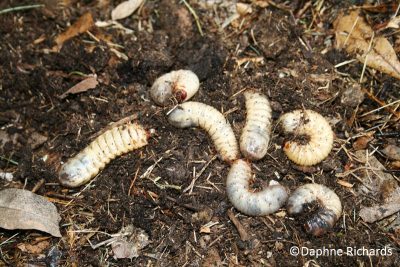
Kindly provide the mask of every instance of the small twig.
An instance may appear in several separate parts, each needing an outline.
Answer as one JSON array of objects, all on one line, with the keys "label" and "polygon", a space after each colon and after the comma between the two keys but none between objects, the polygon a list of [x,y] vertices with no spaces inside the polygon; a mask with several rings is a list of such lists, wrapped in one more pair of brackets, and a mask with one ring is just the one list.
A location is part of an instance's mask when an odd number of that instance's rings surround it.
[{"label": "small twig", "polygon": [[368,97],[380,105],[381,107],[372,111],[362,114],[360,117],[367,115],[384,108],[391,113],[397,117],[397,119],[400,119],[400,112],[396,111],[389,107],[389,106],[397,103],[400,102],[400,100],[397,100],[391,103],[387,104],[379,99],[366,89],[365,88],[361,88],[364,93],[367,94]]},{"label": "small twig", "polygon": [[14,165],[18,166],[18,162],[15,161],[9,158],[8,158],[1,156],[0,155],[0,159],[7,161],[10,163],[14,164]]},{"label": "small twig", "polygon": [[[210,164],[213,161],[217,158],[217,155],[214,155],[203,167],[197,174],[193,175],[193,178],[191,184],[183,190],[183,193],[185,193],[190,190],[189,194],[191,194],[195,183],[198,178],[200,177]],[[195,173],[195,168],[194,171]]]},{"label": "small twig", "polygon": [[44,7],[46,5],[40,4],[34,4],[36,5],[31,5],[21,6],[13,7],[1,10],[0,11],[0,15],[7,13],[13,12],[16,11],[26,10],[31,9]]},{"label": "small twig", "polygon": [[346,38],[346,39],[343,46],[347,46],[346,45],[352,33],[353,32],[356,25],[359,19],[359,17],[358,15],[353,25],[352,26],[352,27],[347,37]]},{"label": "small twig", "polygon": [[235,216],[231,210],[229,210],[228,209],[227,214],[229,218],[235,226],[239,234],[242,241],[245,241],[250,240],[250,237],[245,228],[241,223]]},{"label": "small twig", "polygon": [[131,191],[138,176],[139,170],[141,168],[138,168],[135,173],[135,175],[131,182],[128,192],[128,196],[132,195],[131,194]]},{"label": "small twig", "polygon": [[183,2],[193,16],[196,22],[197,27],[199,32],[201,36],[204,36],[199,18],[196,13],[195,11],[186,0],[182,0],[181,2]]},{"label": "small twig", "polygon": [[41,179],[34,187],[31,191],[33,193],[37,192],[43,185],[45,183],[45,179]]},{"label": "small twig", "polygon": [[183,207],[191,211],[197,212],[201,210],[201,207],[197,207],[190,204],[187,204],[181,203],[174,198],[170,197],[171,196],[166,196],[167,199],[173,202],[178,205]]},{"label": "small twig", "polygon": [[20,233],[17,233],[15,234],[1,243],[0,242],[0,247],[7,243],[12,239],[18,235]]},{"label": "small twig", "polygon": [[361,84],[363,79],[367,64],[368,60],[369,52],[371,51],[372,45],[375,35],[374,31],[367,50],[367,52],[365,56],[365,59],[362,71],[359,82]]}]

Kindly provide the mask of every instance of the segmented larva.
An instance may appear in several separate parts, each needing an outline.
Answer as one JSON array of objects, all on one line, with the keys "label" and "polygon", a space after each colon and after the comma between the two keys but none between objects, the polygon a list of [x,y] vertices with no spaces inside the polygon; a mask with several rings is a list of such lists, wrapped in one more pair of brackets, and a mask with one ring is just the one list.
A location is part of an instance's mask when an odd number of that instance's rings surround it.
[{"label": "segmented larva", "polygon": [[198,91],[200,83],[198,78],[196,74],[189,70],[178,70],[176,71],[172,71],[163,75],[156,80],[152,86],[150,90],[150,95],[154,102],[162,106],[169,104],[171,100],[174,96],[179,102],[183,102],[189,99]]},{"label": "segmented larva", "polygon": [[239,154],[238,144],[231,126],[225,117],[215,108],[202,103],[190,101],[179,105],[168,115],[168,120],[174,127],[183,128],[197,126],[207,131],[213,141],[217,151],[223,160],[230,163],[238,158]]},{"label": "segmented larva", "polygon": [[263,95],[257,92],[249,90],[244,92],[246,111],[246,122],[240,138],[240,150],[245,157],[251,160],[258,160],[264,157],[267,152],[268,146],[270,140],[271,124],[271,108],[268,99]]},{"label": "segmented larva", "polygon": [[111,128],[99,136],[84,149],[75,156],[67,161],[61,168],[59,172],[59,180],[62,185],[69,187],[77,187],[87,182],[99,173],[111,160],[120,155],[141,147],[147,145],[147,141],[149,136],[145,129],[140,125],[135,123],[128,123]]},{"label": "segmented larva", "polygon": [[306,184],[301,186],[294,191],[288,199],[287,208],[289,214],[298,214],[302,212],[305,205],[314,201],[318,202],[320,209],[309,219],[307,221],[304,226],[307,232],[312,234],[315,236],[319,236],[323,234],[328,230],[332,228],[341,215],[342,209],[341,201],[335,192],[323,185],[319,184]]},{"label": "segmented larva", "polygon": [[257,192],[252,192],[250,188],[250,181],[252,176],[250,163],[238,158],[231,166],[226,183],[227,196],[234,207],[243,213],[252,216],[256,216],[267,215],[275,212],[284,205],[288,197],[288,194],[285,188],[276,181],[271,181],[270,184],[261,191]]},{"label": "segmented larva", "polygon": [[326,119],[317,112],[310,110],[295,110],[281,116],[280,120],[284,132],[293,134],[297,137],[306,137],[304,144],[297,140],[292,140],[285,142],[283,149],[289,159],[299,165],[308,166],[314,165],[320,162],[326,158],[332,149],[334,136],[332,129]]}]

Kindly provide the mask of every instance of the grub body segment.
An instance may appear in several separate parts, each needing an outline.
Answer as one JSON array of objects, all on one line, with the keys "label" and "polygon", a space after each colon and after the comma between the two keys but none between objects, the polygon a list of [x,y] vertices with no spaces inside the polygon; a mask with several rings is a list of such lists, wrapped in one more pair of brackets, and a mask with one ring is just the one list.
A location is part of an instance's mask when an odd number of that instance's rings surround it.
[{"label": "grub body segment", "polygon": [[168,115],[168,120],[170,124],[178,128],[199,127],[207,131],[211,138],[217,151],[223,160],[230,163],[237,159],[239,155],[238,145],[234,133],[230,124],[222,114],[218,110],[211,106],[197,102],[190,101],[179,105]]},{"label": "grub body segment", "polygon": [[61,184],[68,187],[77,187],[86,183],[99,173],[111,160],[120,155],[141,147],[147,145],[148,135],[146,131],[141,125],[134,123],[127,123],[127,124],[116,126],[103,133],[94,140],[84,149],[72,158],[68,160],[65,164],[61,166],[59,173],[59,179]]}]

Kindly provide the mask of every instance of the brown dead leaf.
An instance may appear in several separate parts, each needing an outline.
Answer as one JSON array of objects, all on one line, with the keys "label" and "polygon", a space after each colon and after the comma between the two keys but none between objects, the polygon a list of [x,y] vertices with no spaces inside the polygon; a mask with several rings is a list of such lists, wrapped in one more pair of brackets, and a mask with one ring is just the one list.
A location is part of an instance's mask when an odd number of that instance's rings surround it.
[{"label": "brown dead leaf", "polygon": [[35,131],[31,133],[28,139],[28,144],[32,147],[30,148],[35,149],[37,148],[47,141],[47,136],[45,136]]},{"label": "brown dead leaf", "polygon": [[393,161],[390,165],[391,168],[396,169],[400,169],[400,161]]},{"label": "brown dead leaf", "polygon": [[368,134],[370,135],[362,136],[356,139],[357,140],[353,143],[353,147],[357,152],[357,150],[366,149],[368,147],[368,143],[374,139],[375,138],[371,135],[373,134]]},{"label": "brown dead leaf", "polygon": [[[219,254],[218,249],[214,248],[216,247],[212,247],[210,248],[209,248],[206,255],[203,259],[203,261],[200,266],[203,267],[208,267],[212,266],[217,267],[225,265],[222,262],[221,256]],[[231,266],[235,266],[233,265],[228,265]],[[234,265],[237,266],[239,265]]]},{"label": "brown dead leaf", "polygon": [[336,47],[340,49],[345,49],[349,54],[353,54],[362,63],[372,68],[385,73],[394,77],[400,80],[400,63],[392,46],[386,38],[382,37],[376,37],[374,31],[366,22],[360,14],[358,10],[354,10],[348,15],[340,14],[334,22],[334,26],[336,38]]},{"label": "brown dead leaf", "polygon": [[392,160],[400,161],[400,147],[399,147],[395,145],[387,145],[382,151],[385,155],[387,157]]},{"label": "brown dead leaf", "polygon": [[116,7],[113,9],[111,14],[112,20],[117,20],[125,18],[131,15],[143,2],[143,0],[129,0],[121,3]]},{"label": "brown dead leaf", "polygon": [[391,195],[385,203],[385,204],[381,205],[377,205],[370,207],[365,207],[361,209],[359,214],[362,219],[366,222],[371,223],[380,220],[393,214],[399,211],[400,209],[400,187],[398,187]]},{"label": "brown dead leaf", "polygon": [[92,16],[90,12],[83,14],[74,24],[73,24],[65,31],[57,36],[55,39],[55,41],[58,47],[61,47],[64,42],[80,34],[85,32],[91,28],[94,24],[94,21]]},{"label": "brown dead leaf", "polygon": [[[367,194],[376,197],[382,197],[386,202],[386,195],[390,195],[391,192],[387,192],[387,190],[383,190],[386,184],[392,184],[396,183],[395,178],[389,173],[385,172],[386,168],[374,155],[369,155],[366,150],[359,150],[355,152],[355,156],[359,162],[363,164],[366,168],[361,170],[358,174],[359,177],[362,182],[358,187],[358,192],[363,194]],[[394,187],[391,188],[394,190]]]},{"label": "brown dead leaf", "polygon": [[0,191],[0,227],[8,230],[21,229],[33,229],[42,231],[50,234],[56,237],[62,237],[59,228],[59,223],[61,219],[56,207],[44,197],[35,194],[29,191],[20,189],[11,188]]},{"label": "brown dead leaf", "polygon": [[75,94],[79,93],[84,92],[90,89],[93,89],[98,85],[97,76],[96,74],[92,75],[88,75],[88,77],[72,87],[61,95],[60,96],[61,99],[65,98],[68,94]]},{"label": "brown dead leaf", "polygon": [[23,252],[26,252],[32,254],[39,254],[41,253],[50,246],[50,242],[45,240],[45,241],[40,242],[33,245],[26,243],[21,243],[17,245],[18,249],[19,249]]}]

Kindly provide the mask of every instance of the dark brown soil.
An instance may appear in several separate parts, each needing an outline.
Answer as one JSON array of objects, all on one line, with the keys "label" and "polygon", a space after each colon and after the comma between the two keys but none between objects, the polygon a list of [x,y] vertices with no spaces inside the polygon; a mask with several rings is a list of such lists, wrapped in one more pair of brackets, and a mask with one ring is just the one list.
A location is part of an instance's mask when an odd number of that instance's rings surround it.
[{"label": "dark brown soil", "polygon": [[[99,1],[45,1],[48,5],[44,8],[0,14],[0,128],[10,140],[0,143],[0,170],[13,173],[14,181],[0,180],[0,189],[13,187],[31,189],[43,178],[45,183],[36,193],[47,196],[56,204],[62,217],[61,226],[62,238],[50,238],[50,247],[37,254],[21,251],[17,244],[35,242],[46,234],[34,231],[0,231],[0,266],[141,266],[318,266],[399,266],[399,234],[377,223],[365,224],[358,216],[359,207],[377,204],[377,200],[354,194],[350,189],[337,184],[335,174],[343,172],[354,163],[340,146],[344,145],[352,154],[352,140],[346,143],[346,139],[376,125],[374,120],[358,120],[353,124],[348,123],[356,109],[341,102],[341,95],[352,79],[359,80],[363,65],[354,62],[339,69],[348,76],[338,75],[333,65],[351,59],[343,52],[334,50],[329,43],[333,41],[332,22],[340,11],[350,8],[341,1],[325,1],[324,17],[313,17],[312,8],[296,21],[294,16],[308,1],[295,1],[285,8],[280,4],[263,8],[254,4],[252,13],[246,17],[241,28],[231,25],[220,31],[216,22],[217,14],[222,23],[227,17],[226,9],[221,3],[207,9],[202,1],[189,1],[199,17],[205,36],[200,35],[195,21],[185,5],[176,1],[149,1],[134,15],[120,21],[125,27],[135,30],[130,35],[119,29],[93,28],[90,33],[108,35],[111,42],[123,47],[112,47],[103,41],[97,42],[85,32],[65,42],[60,51],[53,52],[54,38],[86,12],[91,12],[95,20],[108,20],[114,4],[101,5]],[[176,129],[168,124],[165,114],[171,107],[160,108],[151,101],[148,90],[155,79],[163,73],[180,68],[192,69],[201,79],[201,87],[193,99],[211,105],[225,112],[238,137],[245,122],[244,99],[238,92],[245,88],[255,88],[268,96],[272,103],[274,122],[284,112],[302,108],[310,108],[331,119],[337,139],[334,149],[326,160],[315,167],[304,169],[288,161],[281,148],[285,139],[276,127],[267,156],[254,164],[253,171],[260,180],[278,179],[291,190],[311,180],[334,189],[342,200],[344,213],[332,231],[319,238],[306,234],[302,226],[307,217],[293,218],[282,212],[264,217],[248,217],[235,210],[226,197],[224,181],[230,167],[218,158],[212,160],[216,152],[207,134],[199,129]],[[139,112],[139,123],[157,131],[147,146],[113,160],[87,188],[67,189],[58,184],[57,171],[60,165],[87,145],[96,133],[111,123]],[[128,224],[145,230],[151,242],[136,259],[114,259],[109,245],[94,249],[90,246],[105,240]],[[294,246],[313,249],[324,248],[345,249],[349,247],[374,249],[393,248],[392,256],[291,256],[290,249]],[[367,72],[366,78],[380,98],[388,103],[400,98],[398,81],[383,74]],[[76,72],[87,74],[96,73],[101,83],[95,88],[60,100],[59,96],[82,79]],[[227,210],[232,210],[250,236],[250,240],[241,240],[237,229],[227,215]],[[358,107],[357,115],[378,108],[378,104],[367,98]],[[32,1],[0,1],[0,10],[13,6],[30,5]],[[398,121],[389,120],[385,132],[399,132]],[[211,162],[194,184],[192,190],[183,190],[192,184],[193,176]],[[395,141],[397,137],[376,137],[377,145]],[[237,61],[246,58],[263,58],[262,62],[248,62],[238,66]],[[208,233],[199,232],[208,222],[215,222]],[[118,58],[111,48],[124,52],[128,60]],[[373,114],[386,118],[391,114],[383,109]],[[140,178],[157,161],[150,175]],[[348,182],[357,185],[357,179],[348,176]],[[37,143],[32,136],[40,136],[43,141]]]}]

